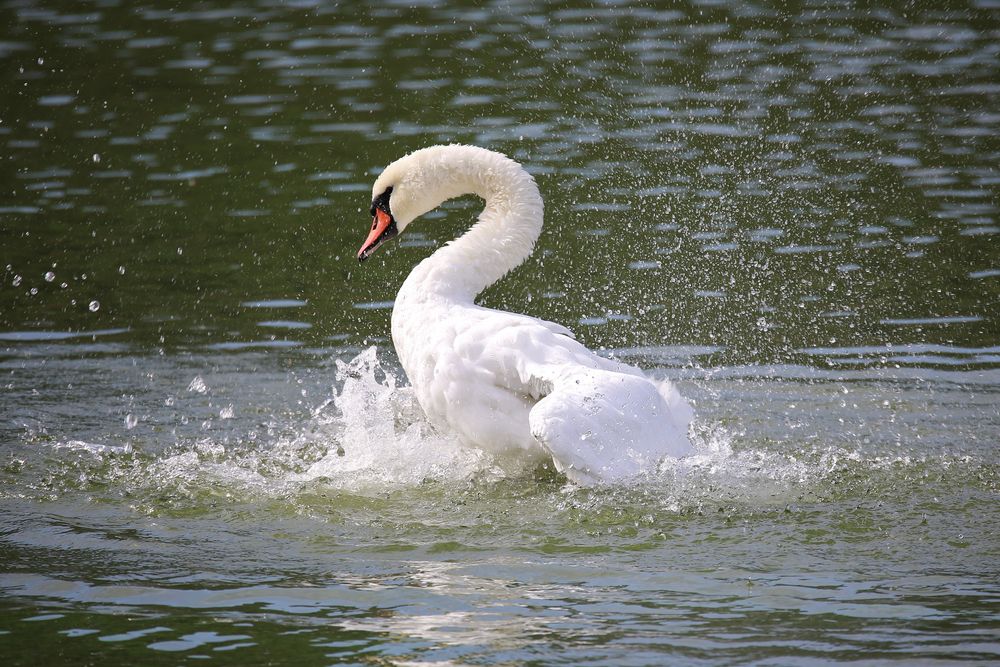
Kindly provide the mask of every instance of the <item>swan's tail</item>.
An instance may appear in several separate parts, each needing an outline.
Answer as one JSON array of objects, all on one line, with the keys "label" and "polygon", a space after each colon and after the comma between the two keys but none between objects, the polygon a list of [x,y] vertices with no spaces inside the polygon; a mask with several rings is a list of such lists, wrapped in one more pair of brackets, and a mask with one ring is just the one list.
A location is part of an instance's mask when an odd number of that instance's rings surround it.
[{"label": "swan's tail", "polygon": [[682,457],[693,451],[686,433],[693,414],[691,407],[669,383],[655,381],[642,376],[597,369],[588,369],[553,381],[553,390],[535,405],[529,413],[531,433],[551,455],[557,469],[574,482],[587,485],[612,482],[654,469],[663,457]]}]

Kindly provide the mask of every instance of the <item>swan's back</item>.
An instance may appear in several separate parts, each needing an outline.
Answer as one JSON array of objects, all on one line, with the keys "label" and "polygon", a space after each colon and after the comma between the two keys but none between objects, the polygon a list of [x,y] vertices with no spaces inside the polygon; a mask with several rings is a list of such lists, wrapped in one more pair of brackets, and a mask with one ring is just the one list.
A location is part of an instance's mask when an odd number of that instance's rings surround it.
[{"label": "swan's back", "polygon": [[651,467],[664,456],[683,456],[691,451],[686,434],[693,411],[671,384],[647,378],[640,369],[598,356],[574,339],[568,329],[545,320],[474,306],[450,307],[447,315],[439,313],[432,331],[424,331],[420,350],[434,350],[420,359],[409,358],[409,346],[404,345],[405,366],[422,404],[432,418],[450,424],[465,442],[499,454],[518,452],[548,455],[568,478],[583,484],[627,478]]}]

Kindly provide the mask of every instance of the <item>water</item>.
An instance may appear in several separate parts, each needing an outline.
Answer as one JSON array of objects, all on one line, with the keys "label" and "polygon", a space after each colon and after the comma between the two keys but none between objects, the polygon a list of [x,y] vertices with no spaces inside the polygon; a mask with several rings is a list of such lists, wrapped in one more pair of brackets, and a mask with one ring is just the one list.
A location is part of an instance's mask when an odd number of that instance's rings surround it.
[{"label": "water", "polygon": [[[7,664],[213,662],[440,664],[799,664],[854,660],[929,664],[998,658],[1000,431],[1000,173],[1000,7],[991,2],[845,7],[697,3],[667,11],[621,5],[503,4],[492,8],[193,3],[170,8],[97,2],[66,6],[25,1],[0,7],[0,238],[0,648]],[[453,201],[360,269],[353,258],[367,228],[370,184],[380,167],[411,149],[448,141],[474,143],[510,153],[535,175],[546,201],[546,228],[533,259],[483,296],[482,302],[563,322],[588,345],[674,380],[696,406],[696,456],[624,486],[580,490],[547,469],[517,469],[461,448],[423,422],[387,338],[393,294],[412,265],[466,226],[478,202]]]}]

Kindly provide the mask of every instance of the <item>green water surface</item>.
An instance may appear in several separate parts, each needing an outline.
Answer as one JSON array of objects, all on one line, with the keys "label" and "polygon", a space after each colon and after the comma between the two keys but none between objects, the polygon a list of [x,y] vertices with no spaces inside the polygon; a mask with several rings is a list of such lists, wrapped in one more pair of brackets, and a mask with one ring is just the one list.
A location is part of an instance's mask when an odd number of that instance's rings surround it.
[{"label": "green water surface", "polygon": [[[660,665],[947,664],[1000,660],[1000,212],[1000,5],[990,0],[938,3],[576,3],[72,2],[10,1],[0,5],[0,651],[4,664],[251,664]],[[563,322],[587,345],[674,380],[696,408],[694,459],[670,463],[629,485],[581,490],[545,468],[512,472],[429,427],[412,398],[387,335],[393,297],[412,265],[469,226],[481,203],[472,198],[450,201],[360,268],[354,257],[369,227],[370,184],[383,166],[412,149],[453,141],[504,151],[534,174],[546,203],[545,228],[533,258],[483,295],[481,303]]]}]

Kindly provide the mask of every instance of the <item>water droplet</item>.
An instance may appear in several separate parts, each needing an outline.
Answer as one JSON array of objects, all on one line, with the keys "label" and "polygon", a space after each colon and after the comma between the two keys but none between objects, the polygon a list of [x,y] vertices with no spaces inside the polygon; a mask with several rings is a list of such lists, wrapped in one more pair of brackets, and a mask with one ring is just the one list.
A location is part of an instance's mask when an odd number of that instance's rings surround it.
[{"label": "water droplet", "polygon": [[98,300],[93,300],[88,304],[88,308],[90,312],[96,312],[100,309],[100,304]]},{"label": "water droplet", "polygon": [[101,161],[101,157],[99,153],[94,153],[91,158],[94,163],[98,163]]},{"label": "water droplet", "polygon": [[122,265],[121,264],[118,268],[118,271],[120,275],[125,275],[126,271],[126,268]]},{"label": "water droplet", "polygon": [[45,272],[44,279],[45,281],[50,283],[54,281],[55,277],[55,276],[54,272],[50,271],[46,273]]},{"label": "water droplet", "polygon": [[12,284],[14,287],[18,287],[20,285],[22,281],[22,277],[19,275],[15,275],[12,280]]},{"label": "water droplet", "polygon": [[183,255],[183,249],[182,247],[178,247],[177,250],[177,254],[179,255]]},{"label": "water droplet", "polygon": [[29,292],[31,296],[37,295],[38,291],[38,289],[33,287],[33,288],[30,289]]},{"label": "water droplet", "polygon": [[129,430],[133,429],[138,423],[138,417],[130,413],[125,416],[124,421],[125,429]]},{"label": "water droplet", "polygon": [[188,391],[195,392],[201,394],[208,392],[208,388],[201,376],[196,376],[190,383],[188,387]]}]

